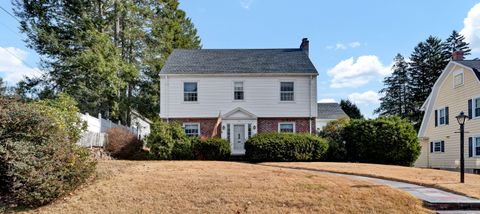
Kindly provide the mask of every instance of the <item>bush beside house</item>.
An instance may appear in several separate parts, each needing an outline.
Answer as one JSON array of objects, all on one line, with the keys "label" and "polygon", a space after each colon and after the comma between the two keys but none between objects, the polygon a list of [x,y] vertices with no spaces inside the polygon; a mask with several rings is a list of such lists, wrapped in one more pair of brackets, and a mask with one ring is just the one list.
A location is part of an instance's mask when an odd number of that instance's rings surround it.
[{"label": "bush beside house", "polygon": [[107,143],[105,149],[111,156],[117,159],[135,159],[141,155],[143,144],[141,140],[139,140],[137,136],[128,130],[124,128],[112,128],[107,131]]},{"label": "bush beside house", "polygon": [[245,144],[246,154],[247,159],[254,162],[269,161],[309,161],[320,160],[325,153],[328,147],[327,141],[317,136],[305,134],[277,133],[262,133],[254,136],[247,140]]},{"label": "bush beside house", "polygon": [[344,129],[349,123],[350,119],[346,117],[340,119],[328,122],[327,124],[319,134],[323,138],[327,140],[329,145],[326,153],[323,159],[325,161],[330,161],[339,162],[346,161],[346,151],[344,137],[343,138],[344,133]]},{"label": "bush beside house", "polygon": [[358,162],[401,165],[410,166],[414,163],[420,153],[421,146],[417,138],[417,134],[412,124],[405,120],[398,117],[379,117],[381,118],[366,120],[353,120],[344,128],[343,135],[346,145],[347,157],[349,161]]},{"label": "bush beside house", "polygon": [[229,158],[231,151],[230,147],[230,143],[227,140],[218,138],[212,138],[204,140],[197,138],[192,141],[192,146],[193,152],[195,159],[200,160],[225,160]]},{"label": "bush beside house", "polygon": [[158,160],[184,160],[193,159],[193,156],[190,139],[186,135],[183,129],[180,124],[176,123],[167,123],[160,121],[156,121],[152,126],[150,135],[146,139],[147,146],[150,150],[150,158]]},{"label": "bush beside house", "polygon": [[90,157],[88,150],[78,147],[73,140],[77,138],[76,133],[80,132],[81,127],[72,126],[64,116],[73,114],[77,109],[72,107],[67,110],[57,108],[57,104],[63,106],[62,97],[57,100],[52,100],[48,102],[32,103],[22,103],[0,98],[0,188],[1,200],[6,204],[33,207],[45,204],[74,189],[92,175],[95,169],[95,162]]}]

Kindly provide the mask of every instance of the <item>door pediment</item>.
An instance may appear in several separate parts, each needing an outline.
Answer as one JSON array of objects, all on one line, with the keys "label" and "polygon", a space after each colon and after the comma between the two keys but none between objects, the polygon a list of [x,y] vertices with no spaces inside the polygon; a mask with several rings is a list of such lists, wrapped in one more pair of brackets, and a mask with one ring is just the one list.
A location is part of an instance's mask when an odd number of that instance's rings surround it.
[{"label": "door pediment", "polygon": [[258,118],[253,114],[249,112],[242,108],[238,107],[227,113],[222,116],[223,119],[230,119],[241,120],[254,119]]}]

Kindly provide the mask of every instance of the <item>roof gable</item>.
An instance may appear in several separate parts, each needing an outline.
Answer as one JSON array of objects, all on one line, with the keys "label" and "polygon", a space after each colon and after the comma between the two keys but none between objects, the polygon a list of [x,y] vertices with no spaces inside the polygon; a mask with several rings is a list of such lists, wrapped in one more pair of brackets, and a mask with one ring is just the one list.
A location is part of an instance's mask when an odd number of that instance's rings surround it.
[{"label": "roof gable", "polygon": [[337,103],[317,103],[317,119],[338,119],[344,117],[348,117],[348,115],[342,110],[340,105]]},{"label": "roof gable", "polygon": [[418,134],[418,137],[424,137],[427,127],[429,121],[431,117],[432,111],[438,95],[439,91],[441,87],[444,83],[448,76],[453,70],[454,66],[460,66],[464,68],[468,71],[473,72],[477,78],[477,83],[480,83],[480,75],[479,71],[480,65],[480,60],[463,60],[459,61],[450,61],[445,68],[435,83],[430,94],[427,99],[422,106],[421,110],[425,111]]},{"label": "roof gable", "polygon": [[313,74],[318,75],[317,71],[306,53],[302,49],[297,48],[293,49],[175,49],[169,57],[159,74],[218,74],[241,73],[247,74],[254,73],[261,73],[265,74],[278,73],[309,74]]}]

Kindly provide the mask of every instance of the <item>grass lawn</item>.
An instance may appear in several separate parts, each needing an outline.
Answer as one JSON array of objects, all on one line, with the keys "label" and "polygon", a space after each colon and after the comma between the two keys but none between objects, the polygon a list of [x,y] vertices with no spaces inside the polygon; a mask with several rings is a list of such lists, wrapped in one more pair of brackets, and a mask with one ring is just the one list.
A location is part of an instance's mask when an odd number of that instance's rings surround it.
[{"label": "grass lawn", "polygon": [[182,161],[101,161],[98,167],[98,178],[90,184],[63,198],[43,207],[25,212],[40,213],[217,213],[399,213],[430,213],[421,206],[421,202],[406,193],[384,186],[373,184],[366,181],[352,180],[345,178],[317,173],[290,170],[258,165],[230,162]]},{"label": "grass lawn", "polygon": [[385,178],[413,183],[422,185],[431,186],[477,198],[480,198],[480,175],[469,174],[465,174],[465,183],[463,184],[459,183],[460,177],[459,172],[454,172],[442,170],[426,169],[408,167],[384,165],[372,164],[350,163],[317,162],[316,162],[291,162],[287,163],[264,163],[267,165],[273,165],[291,167],[297,167],[311,169],[360,175],[364,175],[381,178]]}]

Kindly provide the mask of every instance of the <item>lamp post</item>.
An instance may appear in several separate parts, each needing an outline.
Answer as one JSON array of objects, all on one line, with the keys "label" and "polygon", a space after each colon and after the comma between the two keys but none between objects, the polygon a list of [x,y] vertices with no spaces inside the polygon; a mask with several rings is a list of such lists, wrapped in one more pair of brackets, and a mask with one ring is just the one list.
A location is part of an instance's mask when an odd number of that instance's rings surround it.
[{"label": "lamp post", "polygon": [[456,118],[460,126],[460,174],[461,172],[460,177],[461,183],[464,183],[464,174],[465,170],[464,161],[464,126],[466,119],[468,116],[464,114],[463,110]]}]

